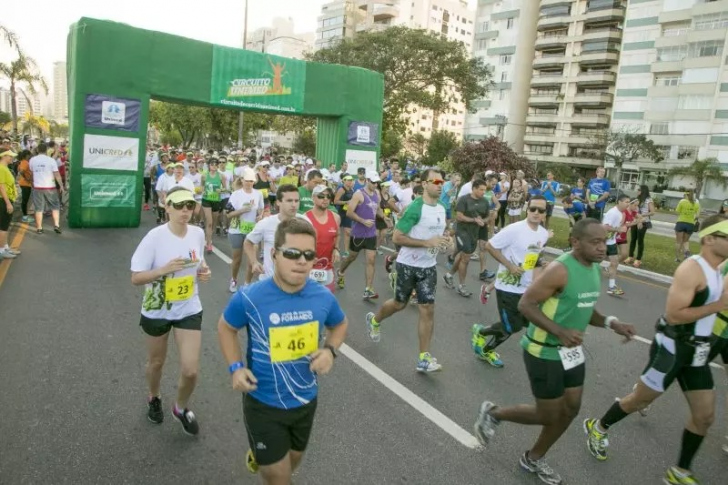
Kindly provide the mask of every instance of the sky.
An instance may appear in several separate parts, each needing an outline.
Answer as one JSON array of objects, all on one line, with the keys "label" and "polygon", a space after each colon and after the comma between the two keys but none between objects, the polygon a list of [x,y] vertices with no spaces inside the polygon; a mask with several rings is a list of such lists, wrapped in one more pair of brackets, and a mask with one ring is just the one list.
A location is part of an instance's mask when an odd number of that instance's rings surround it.
[{"label": "sky", "polygon": [[[24,0],[6,0],[7,5],[2,9],[0,24],[16,33],[25,52],[36,60],[51,89],[53,62],[66,60],[66,39],[70,25],[82,17],[89,17],[125,23],[137,27],[160,31],[227,46],[237,47],[241,45],[245,17],[244,12],[245,0]],[[290,17],[294,19],[296,33],[313,32],[316,28],[316,19],[320,14],[321,6],[331,0],[248,0],[248,31],[268,26],[274,17]],[[8,62],[11,58],[12,52],[4,46],[0,48],[0,62]],[[469,0],[472,9],[478,0]]]}]

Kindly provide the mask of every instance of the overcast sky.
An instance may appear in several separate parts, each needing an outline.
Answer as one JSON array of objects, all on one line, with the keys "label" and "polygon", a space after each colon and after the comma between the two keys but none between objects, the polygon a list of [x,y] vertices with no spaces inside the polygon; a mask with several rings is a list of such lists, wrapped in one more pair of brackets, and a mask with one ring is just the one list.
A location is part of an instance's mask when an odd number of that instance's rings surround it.
[{"label": "overcast sky", "polygon": [[[240,46],[242,42],[245,0],[24,0],[6,0],[0,16],[0,24],[16,33],[26,53],[37,61],[51,88],[53,62],[65,60],[67,35],[70,25],[83,16],[116,21],[139,27],[170,33],[227,46]],[[313,32],[316,28],[316,19],[320,12],[321,5],[329,0],[249,0],[249,31],[269,25],[273,17],[290,17],[294,19],[297,32]],[[0,61],[9,61],[11,52],[3,46],[0,50]],[[469,0],[472,9],[478,0]]]}]

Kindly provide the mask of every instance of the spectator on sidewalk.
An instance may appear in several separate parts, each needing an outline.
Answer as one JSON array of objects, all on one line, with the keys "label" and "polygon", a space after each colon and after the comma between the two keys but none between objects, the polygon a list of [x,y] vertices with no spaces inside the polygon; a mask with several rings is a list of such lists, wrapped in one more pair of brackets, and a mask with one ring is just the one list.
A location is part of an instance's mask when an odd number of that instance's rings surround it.
[{"label": "spectator on sidewalk", "polygon": [[541,189],[542,195],[547,199],[547,209],[544,226],[548,230],[551,216],[552,216],[556,199],[560,192],[560,183],[554,180],[554,175],[551,171],[546,174],[546,180],[542,182]]},{"label": "spectator on sidewalk", "polygon": [[586,195],[586,199],[588,203],[587,217],[594,218],[601,221],[605,206],[610,193],[611,185],[610,181],[605,178],[606,170],[602,166],[596,169],[596,177],[590,180],[587,186]]},{"label": "spectator on sidewalk", "polygon": [[21,191],[21,206],[22,216],[21,221],[25,223],[32,223],[34,219],[33,217],[28,215],[28,205],[31,196],[33,176],[29,166],[29,161],[31,157],[31,151],[23,149],[18,156],[20,162],[18,166],[18,181]]},{"label": "spectator on sidewalk", "polygon": [[34,156],[29,162],[29,166],[33,176],[33,188],[32,195],[35,212],[36,231],[39,235],[43,233],[42,221],[45,210],[50,209],[51,211],[54,225],[54,230],[57,234],[61,234],[60,221],[60,204],[59,193],[63,193],[62,181],[56,161],[52,158],[46,155],[48,148],[44,142],[38,143],[38,155]]},{"label": "spectator on sidewalk", "polygon": [[574,201],[579,201],[582,203],[586,203],[586,193],[585,182],[584,178],[580,177],[577,180],[576,187],[572,187],[571,192],[571,199]]},{"label": "spectator on sidewalk", "polygon": [[628,257],[628,249],[632,249],[635,236],[633,232],[630,236],[630,243],[628,248],[628,232],[639,224],[639,199],[632,199],[627,209],[624,213],[624,225],[625,231],[618,233],[616,241],[618,246],[619,256],[620,263],[630,264],[630,257]]},{"label": "spectator on sidewalk", "polygon": [[[644,252],[644,241],[647,230],[652,228],[651,216],[655,214],[655,207],[647,185],[641,185],[638,189],[637,202],[638,200],[638,208],[637,223],[631,226],[631,233],[629,249],[629,257],[625,260],[625,264],[632,264],[637,268],[641,267],[641,262]],[[637,250],[635,258],[635,247]]]},{"label": "spectator on sidewalk", "polygon": [[675,262],[680,262],[682,256],[686,259],[690,256],[689,243],[690,236],[696,231],[696,226],[700,212],[700,204],[694,197],[693,191],[688,191],[684,194],[684,198],[677,205],[676,210],[678,217],[674,228],[676,237],[675,256]]},{"label": "spectator on sidewalk", "polygon": [[16,154],[8,150],[0,152],[0,259],[14,259],[20,252],[11,249],[8,244],[8,233],[14,208],[14,202],[16,198],[16,192],[15,179],[8,166],[15,158]]}]

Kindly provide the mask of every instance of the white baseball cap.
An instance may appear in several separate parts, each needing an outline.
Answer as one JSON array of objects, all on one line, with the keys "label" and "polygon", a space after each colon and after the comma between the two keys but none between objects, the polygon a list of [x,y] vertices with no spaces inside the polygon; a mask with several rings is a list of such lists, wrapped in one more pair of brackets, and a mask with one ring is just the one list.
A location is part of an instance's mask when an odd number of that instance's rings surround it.
[{"label": "white baseball cap", "polygon": [[367,171],[366,176],[366,178],[372,182],[380,182],[381,180],[379,174],[375,171]]}]

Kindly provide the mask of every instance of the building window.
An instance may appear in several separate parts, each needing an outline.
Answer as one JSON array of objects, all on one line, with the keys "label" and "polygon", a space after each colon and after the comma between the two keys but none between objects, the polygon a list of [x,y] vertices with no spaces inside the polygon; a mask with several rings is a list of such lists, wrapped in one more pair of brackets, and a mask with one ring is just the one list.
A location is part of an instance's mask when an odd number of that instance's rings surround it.
[{"label": "building window", "polygon": [[724,42],[721,40],[712,40],[710,41],[702,41],[689,44],[689,48],[688,57],[700,57],[721,56]]},{"label": "building window", "polygon": [[670,158],[671,146],[669,145],[656,145],[655,147],[660,154],[663,159],[667,159]]},{"label": "building window", "polygon": [[506,29],[512,29],[514,24],[514,17],[513,19],[512,17],[507,19]]},{"label": "building window", "polygon": [[512,55],[508,54],[505,54],[500,56],[500,65],[511,65]]},{"label": "building window", "polygon": [[507,82],[508,80],[508,73],[507,71],[503,71],[501,74],[501,82]]},{"label": "building window", "polygon": [[654,135],[668,135],[669,133],[668,127],[669,123],[667,122],[653,122],[650,127],[649,134]]},{"label": "building window", "polygon": [[693,28],[696,30],[706,30],[719,29],[728,27],[728,12],[723,12],[719,13],[709,14],[695,16],[693,20]]},{"label": "building window", "polygon": [[691,30],[689,23],[681,23],[679,24],[670,24],[663,27],[662,34],[663,37],[669,37],[683,35]]},{"label": "building window", "polygon": [[677,159],[681,159],[685,160],[692,159],[696,159],[697,155],[697,147],[691,146],[678,146],[677,155]]},{"label": "building window", "polygon": [[480,39],[476,41],[476,45],[475,46],[476,50],[486,50],[488,44],[487,39]]},{"label": "building window", "polygon": [[533,154],[545,154],[549,155],[553,154],[553,145],[536,145],[532,144],[527,146],[527,151]]},{"label": "building window", "polygon": [[498,99],[501,100],[505,100],[507,97],[507,90],[503,89],[500,89],[498,93]]},{"label": "building window", "polygon": [[678,61],[683,60],[688,54],[688,45],[680,45],[678,46],[674,46],[659,48],[657,50],[657,60],[665,62]]},{"label": "building window", "polygon": [[678,109],[711,109],[714,99],[712,95],[684,95],[679,97],[678,102]]},{"label": "building window", "polygon": [[680,74],[670,74],[666,75],[660,75],[655,77],[655,86],[677,86],[680,84],[681,76]]}]

